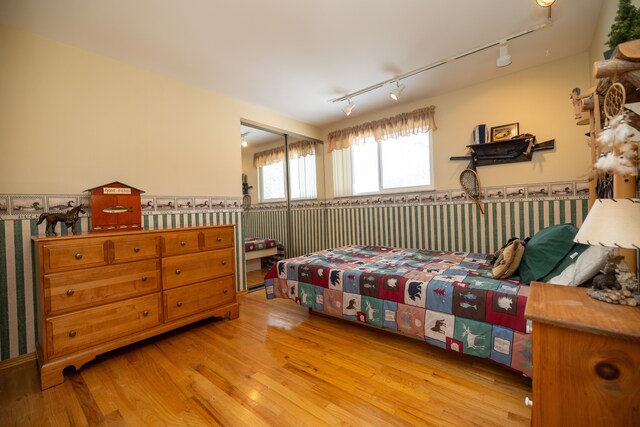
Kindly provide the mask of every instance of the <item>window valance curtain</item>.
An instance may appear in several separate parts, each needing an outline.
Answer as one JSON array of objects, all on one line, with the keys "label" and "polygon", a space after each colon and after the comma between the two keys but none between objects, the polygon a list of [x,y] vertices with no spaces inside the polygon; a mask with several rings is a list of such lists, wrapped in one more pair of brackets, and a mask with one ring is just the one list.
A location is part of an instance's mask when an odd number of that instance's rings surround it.
[{"label": "window valance curtain", "polygon": [[[285,151],[283,146],[260,152],[254,153],[254,167],[257,168],[283,161]],[[315,142],[307,140],[302,140],[289,144],[289,158],[293,158],[304,157],[308,155],[315,155]]]},{"label": "window valance curtain", "polygon": [[386,140],[389,138],[396,138],[429,131],[437,129],[434,116],[435,112],[435,106],[424,107],[408,113],[404,113],[391,117],[365,123],[364,124],[331,132],[328,136],[328,152],[348,148],[355,144],[364,144],[368,138],[373,137],[376,142]]},{"label": "window valance curtain", "polygon": [[254,167],[258,168],[275,163],[280,162],[284,160],[284,146],[260,152],[254,153]]}]

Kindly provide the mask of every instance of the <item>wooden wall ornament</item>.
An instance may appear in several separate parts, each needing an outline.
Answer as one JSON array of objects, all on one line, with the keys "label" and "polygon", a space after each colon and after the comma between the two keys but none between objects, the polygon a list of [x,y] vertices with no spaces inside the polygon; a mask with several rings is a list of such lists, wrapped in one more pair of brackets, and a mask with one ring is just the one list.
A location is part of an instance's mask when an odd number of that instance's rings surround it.
[{"label": "wooden wall ornament", "polygon": [[91,200],[91,231],[112,231],[132,229],[142,229],[141,199],[141,195],[144,191],[127,185],[117,181],[89,189],[84,191],[90,192]]}]

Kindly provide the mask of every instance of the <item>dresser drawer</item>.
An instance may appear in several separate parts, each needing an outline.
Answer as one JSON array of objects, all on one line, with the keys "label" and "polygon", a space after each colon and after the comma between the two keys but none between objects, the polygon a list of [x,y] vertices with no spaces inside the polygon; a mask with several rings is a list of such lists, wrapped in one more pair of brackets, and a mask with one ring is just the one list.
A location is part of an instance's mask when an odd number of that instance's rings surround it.
[{"label": "dresser drawer", "polygon": [[153,258],[158,258],[160,255],[160,246],[158,237],[141,237],[117,237],[111,239],[113,250],[113,257],[112,259],[114,263],[134,261],[139,260]]},{"label": "dresser drawer", "polygon": [[45,315],[53,315],[98,304],[103,304],[160,290],[160,260],[149,260],[120,265],[116,265],[44,275],[45,309]]},{"label": "dresser drawer", "polygon": [[195,252],[199,251],[199,238],[200,232],[195,230],[186,231],[172,232],[163,235],[163,255],[167,256]]},{"label": "dresser drawer", "polygon": [[107,264],[107,239],[90,239],[92,240],[70,242],[54,243],[45,244],[43,248],[44,268],[45,273],[105,265]]},{"label": "dresser drawer", "polygon": [[165,321],[169,321],[213,308],[234,301],[235,297],[235,283],[234,276],[206,281],[201,283],[170,290],[164,292]]},{"label": "dresser drawer", "polygon": [[47,336],[49,357],[55,357],[85,348],[158,325],[162,320],[160,293],[150,295],[113,303],[73,313],[47,319]]},{"label": "dresser drawer", "polygon": [[167,289],[213,278],[233,273],[235,268],[234,261],[234,253],[232,248],[177,256],[162,259],[163,288]]},{"label": "dresser drawer", "polygon": [[219,227],[221,228],[208,229],[202,231],[203,237],[203,249],[217,249],[221,248],[232,247],[235,241],[234,236],[234,227]]}]

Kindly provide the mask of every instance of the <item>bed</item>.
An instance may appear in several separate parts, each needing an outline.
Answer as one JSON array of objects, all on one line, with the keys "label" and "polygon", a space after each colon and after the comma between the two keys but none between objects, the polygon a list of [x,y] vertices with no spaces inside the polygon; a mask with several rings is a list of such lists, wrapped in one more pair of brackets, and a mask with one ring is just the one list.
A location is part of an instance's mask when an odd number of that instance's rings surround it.
[{"label": "bed", "polygon": [[244,241],[246,268],[247,272],[255,271],[261,269],[263,264],[266,264],[268,269],[277,259],[283,259],[284,248],[280,249],[281,245],[274,239],[263,238],[247,237]]},{"label": "bed", "polygon": [[265,290],[268,299],[288,298],[303,306],[329,315],[367,324],[411,336],[447,350],[483,358],[531,377],[531,337],[524,314],[529,288],[513,280],[493,280],[489,255],[464,252],[446,252],[373,246],[352,245],[318,252],[280,261],[265,276]]}]

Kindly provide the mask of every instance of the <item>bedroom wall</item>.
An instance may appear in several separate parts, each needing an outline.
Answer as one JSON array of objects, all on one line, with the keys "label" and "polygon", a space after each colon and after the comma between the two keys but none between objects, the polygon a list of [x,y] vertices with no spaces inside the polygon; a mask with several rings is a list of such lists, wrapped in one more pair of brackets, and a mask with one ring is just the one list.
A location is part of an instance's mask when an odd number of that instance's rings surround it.
[{"label": "bedroom wall", "polygon": [[[40,211],[14,210],[11,203],[23,197],[42,200],[41,211],[46,208],[50,196],[62,196],[81,201],[85,189],[117,180],[147,191],[144,195],[156,201],[160,197],[176,200],[181,196],[198,197],[223,204],[220,208],[197,211],[154,209],[143,214],[146,228],[215,224],[236,224],[238,290],[246,289],[242,243],[242,214],[234,204],[241,199],[241,166],[240,121],[247,121],[316,138],[321,135],[318,129],[259,107],[241,102],[88,52],[9,27],[0,24],[0,212],[0,361],[34,352],[34,300],[33,271],[30,236],[44,233],[44,228],[35,224]],[[81,220],[82,229],[88,229],[88,218]]]},{"label": "bedroom wall", "polygon": [[2,155],[0,159],[0,194],[76,193],[117,179],[153,194],[230,196],[241,194],[240,120],[245,119],[313,137],[320,135],[316,128],[276,114],[265,109],[241,102],[98,55],[5,26],[0,26],[0,90],[3,100],[0,104]]},{"label": "bedroom wall", "polygon": [[[438,129],[432,133],[434,164],[434,183],[437,191],[459,189],[458,176],[467,165],[466,161],[450,161],[449,157],[467,154],[466,145],[471,144],[471,135],[475,124],[484,123],[491,127],[518,121],[520,132],[535,134],[538,142],[555,139],[556,150],[536,152],[531,162],[517,163],[482,167],[478,168],[481,184],[487,187],[491,186],[577,180],[584,179],[589,168],[589,152],[584,135],[588,127],[575,125],[573,107],[569,97],[573,87],[588,88],[590,67],[588,53],[584,53],[511,74],[486,82],[435,97],[400,105],[369,115],[353,115],[347,120],[323,130],[325,141],[331,131],[394,115],[430,105],[436,105],[435,119]],[[327,178],[332,179],[331,155],[326,155]],[[332,197],[332,183],[326,188]]]}]

